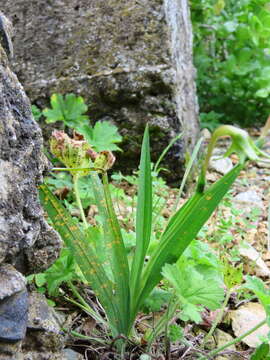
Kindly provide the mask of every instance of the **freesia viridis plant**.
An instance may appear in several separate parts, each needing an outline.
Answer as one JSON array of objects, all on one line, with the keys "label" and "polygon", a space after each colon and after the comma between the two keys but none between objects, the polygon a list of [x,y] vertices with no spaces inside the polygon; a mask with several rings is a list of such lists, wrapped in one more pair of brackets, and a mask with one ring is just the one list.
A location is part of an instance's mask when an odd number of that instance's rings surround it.
[{"label": "freesia viridis plant", "polygon": [[[269,158],[260,148],[269,127],[269,123],[264,130],[262,137],[255,144],[246,131],[230,126],[222,126],[215,131],[212,136],[194,195],[178,210],[171,217],[161,236],[158,244],[146,262],[146,256],[151,240],[153,207],[150,151],[148,126],[146,127],[142,145],[139,169],[138,196],[136,215],[136,246],[133,258],[129,263],[123,239],[120,226],[116,216],[110,194],[107,173],[108,169],[112,167],[115,159],[111,152],[95,152],[81,135],[72,139],[62,132],[54,132],[51,142],[51,151],[67,168],[59,169],[69,171],[72,175],[75,194],[83,223],[82,225],[73,219],[57,198],[52,194],[46,185],[40,185],[40,193],[41,201],[53,224],[72,253],[85,278],[95,293],[105,312],[112,336],[117,337],[121,334],[121,345],[123,351],[124,345],[123,339],[132,336],[132,329],[137,315],[145,300],[162,279],[165,264],[175,264],[209,218],[231,186],[248,160],[256,161],[262,158]],[[207,186],[205,178],[210,158],[217,140],[220,136],[230,136],[232,141],[230,148],[225,155],[235,152],[239,158],[239,163],[229,172],[211,186]],[[95,195],[95,200],[100,216],[102,228],[102,236],[98,244],[92,230],[93,226],[87,223],[80,201],[76,183],[78,178],[90,174],[92,187]],[[217,307],[215,302],[209,303],[213,310]],[[94,319],[101,319],[100,314],[94,314]],[[101,254],[100,248],[104,249]]]}]

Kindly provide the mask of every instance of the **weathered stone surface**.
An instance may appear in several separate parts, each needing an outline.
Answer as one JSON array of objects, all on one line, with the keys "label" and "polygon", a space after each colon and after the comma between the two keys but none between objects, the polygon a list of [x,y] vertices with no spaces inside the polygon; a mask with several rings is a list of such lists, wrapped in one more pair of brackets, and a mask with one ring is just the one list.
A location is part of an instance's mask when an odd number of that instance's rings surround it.
[{"label": "weathered stone surface", "polygon": [[[42,179],[42,174],[48,165],[42,150],[42,138],[40,129],[33,119],[28,98],[14,73],[10,70],[4,48],[0,46],[0,166],[1,170],[0,179],[0,263],[10,263],[23,272],[31,270],[40,271],[36,265],[39,263],[38,258],[26,256],[27,251],[37,246],[43,249],[43,254],[48,262],[47,267],[57,255],[60,242],[55,232],[44,225],[44,219],[38,199],[37,186]],[[9,36],[9,28],[7,28],[5,36]],[[53,255],[51,250],[52,242],[54,246]],[[1,20],[5,18],[0,14]],[[5,50],[8,45],[4,44]],[[47,236],[50,231],[51,237]]]},{"label": "weathered stone surface", "polygon": [[230,171],[233,167],[233,164],[230,158],[222,158],[219,156],[212,156],[210,160],[210,168],[214,170],[223,175],[224,175]]},{"label": "weathered stone surface", "polygon": [[[64,351],[55,353],[56,352],[44,352],[32,351],[25,354],[24,353],[23,360],[70,360],[70,358],[66,356],[66,354]],[[78,358],[72,358],[78,360],[83,360],[84,358],[78,354]]]},{"label": "weathered stone surface", "polygon": [[75,92],[84,96],[90,106],[89,114],[93,121],[102,120],[111,120],[119,126],[124,137],[123,147],[125,151],[118,156],[125,160],[123,166],[126,170],[137,165],[142,133],[146,121],[152,125],[152,149],[153,159],[157,159],[161,152],[172,138],[182,130],[184,136],[174,146],[165,161],[172,171],[171,178],[178,178],[181,171],[179,158],[183,160],[185,151],[195,143],[198,129],[197,118],[197,107],[194,82],[194,71],[192,63],[192,33],[187,0],[101,0],[97,1],[57,0],[50,2],[42,0],[14,0],[1,3],[1,8],[13,20],[16,30],[14,40],[15,46],[14,68],[32,100],[39,105],[44,105],[50,95],[54,92],[66,93]]},{"label": "weathered stone surface", "polygon": [[[68,349],[61,352],[56,353],[46,352],[40,353],[42,352],[37,352],[33,351],[26,354],[24,354],[23,360],[83,360],[84,358],[83,356],[76,352],[71,350],[67,352]],[[1,357],[0,360],[2,360]]]},{"label": "weathered stone surface", "polygon": [[27,320],[28,304],[28,295],[26,289],[24,291],[20,292],[13,295],[5,299],[0,302],[0,342],[16,342],[22,340],[25,336]]},{"label": "weathered stone surface", "polygon": [[63,352],[66,357],[66,360],[83,360],[83,356],[76,352],[70,349],[65,349]]},{"label": "weathered stone surface", "polygon": [[11,38],[12,38],[13,34],[13,29],[12,24],[9,19],[7,19],[1,12],[0,15],[0,42],[2,45],[3,49],[7,55],[8,56],[11,58],[13,57],[13,46]]},{"label": "weathered stone surface", "polygon": [[2,265],[0,268],[0,301],[17,293],[25,290],[26,282],[26,280],[23,275],[14,269],[11,265],[7,264],[6,265]]},{"label": "weathered stone surface", "polygon": [[30,273],[40,272],[48,268],[50,264],[54,261],[58,253],[59,249],[59,236],[47,223],[42,217],[40,220],[40,234],[37,238],[33,245],[32,242],[34,241],[32,240],[31,233],[26,237],[25,241],[29,240],[28,246],[24,249],[24,254],[27,264],[27,271]]},{"label": "weathered stone surface", "polygon": [[[250,302],[240,306],[235,310],[229,312],[229,317],[232,322],[232,327],[235,337],[241,336],[249,330],[257,325],[266,318],[266,314],[263,305],[259,303]],[[250,347],[255,348],[262,343],[261,339],[267,337],[270,330],[269,324],[265,324],[258,329],[242,339],[242,341]]]},{"label": "weathered stone surface", "polygon": [[38,331],[43,331],[52,334],[52,337],[57,334],[62,336],[61,327],[61,322],[63,322],[63,318],[58,315],[52,307],[49,307],[46,299],[44,295],[36,292],[30,293],[29,304],[30,308],[28,320],[28,329]]},{"label": "weathered stone surface", "polygon": [[252,190],[249,190],[245,192],[242,192],[236,195],[233,200],[236,207],[240,209],[244,209],[246,213],[250,212],[252,209],[256,208],[263,209],[264,207],[263,203],[262,198],[256,191]]},{"label": "weathered stone surface", "polygon": [[0,348],[0,360],[23,360],[23,355],[21,351],[21,341],[14,343],[4,343],[6,342],[1,343]]},{"label": "weathered stone surface", "polygon": [[[234,339],[230,334],[221,330],[217,328],[214,333],[215,344],[215,348],[218,348],[226,344]],[[230,353],[230,354],[222,356],[219,356],[215,359],[220,360],[238,360],[239,357],[233,353]],[[236,348],[234,344],[230,346],[225,350],[237,351],[236,350]]]},{"label": "weathered stone surface", "polygon": [[57,256],[60,243],[59,236],[48,225],[45,220],[38,200],[37,185],[42,179],[42,175],[48,165],[42,150],[42,140],[41,131],[33,119],[28,98],[14,73],[10,70],[7,55],[12,56],[11,29],[11,24],[0,11],[0,170],[0,304],[0,360],[23,360],[23,355],[21,350],[22,342],[26,334],[28,307],[28,297],[25,278],[17,270],[23,273],[36,272],[47,267]]},{"label": "weathered stone surface", "polygon": [[9,264],[0,265],[0,360],[5,359],[5,360],[9,359],[18,360],[23,358],[20,355],[21,341],[25,336],[27,323],[28,303],[28,296],[26,288],[26,281],[24,277]]},{"label": "weathered stone surface", "polygon": [[64,335],[60,328],[64,320],[54,311],[54,309],[48,306],[45,296],[38,293],[31,293],[29,300],[29,316],[27,328],[27,335],[23,343],[22,347],[24,355],[24,359],[34,360],[37,359],[61,359],[65,358],[62,351],[64,347]]}]

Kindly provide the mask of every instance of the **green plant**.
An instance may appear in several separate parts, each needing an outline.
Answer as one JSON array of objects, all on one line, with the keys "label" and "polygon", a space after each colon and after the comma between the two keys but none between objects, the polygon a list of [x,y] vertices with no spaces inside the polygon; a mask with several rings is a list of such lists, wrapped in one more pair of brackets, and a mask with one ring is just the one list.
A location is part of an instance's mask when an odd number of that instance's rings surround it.
[{"label": "green plant", "polygon": [[223,114],[216,113],[215,111],[211,111],[207,113],[203,112],[200,113],[200,127],[202,128],[206,128],[210,131],[212,132],[213,131],[219,126],[221,122],[221,118],[223,117]]},{"label": "green plant", "polygon": [[[148,344],[148,349],[155,337],[156,337],[169,326],[171,318],[177,318],[186,321],[193,321],[198,323],[202,320],[200,313],[205,306],[214,310],[220,306],[224,296],[222,267],[220,261],[216,255],[207,244],[197,240],[193,240],[184,252],[176,264],[164,266],[162,272],[165,280],[167,279],[167,287],[163,286],[163,297],[167,296],[167,309],[156,324],[152,331],[148,331],[144,337]],[[152,301],[152,296],[149,297]]]},{"label": "green plant", "polygon": [[[85,113],[87,112],[88,108],[81,96],[77,96],[71,93],[64,96],[60,94],[53,94],[50,101],[51,105],[51,108],[46,108],[41,112],[45,117],[45,121],[48,123],[54,123],[58,121],[63,121],[64,125],[75,130],[75,131],[84,136],[85,140],[89,142],[95,151],[100,151],[106,150],[111,151],[118,151],[121,149],[115,144],[121,142],[122,138],[116,127],[108,121],[98,122],[92,127],[90,126],[89,118]],[[33,106],[32,108],[35,116],[37,113],[38,108]],[[40,111],[37,115],[40,116]]]},{"label": "green plant", "polygon": [[204,347],[207,342],[213,334],[217,326],[222,319],[223,316],[227,305],[231,295],[234,290],[238,287],[239,287],[242,281],[243,277],[243,268],[241,263],[238,267],[231,265],[227,259],[223,257],[223,269],[224,283],[227,289],[226,295],[222,305],[219,312],[208,333],[205,337],[202,343],[202,347]]},{"label": "green plant", "polygon": [[[133,257],[133,253],[136,243],[136,235],[134,231],[134,215],[137,198],[135,194],[131,197],[127,195],[121,186],[123,186],[123,181],[127,181],[135,189],[138,183],[138,172],[134,172],[133,176],[125,176],[120,173],[111,175],[111,177],[116,185],[109,184],[110,193],[122,228],[121,231],[126,250],[129,257]],[[70,282],[82,280],[74,270],[74,262],[67,261],[69,252],[66,247],[61,252],[59,257],[55,263],[48,269],[44,273],[31,275],[28,281],[33,281],[37,287],[37,290],[44,293],[47,291],[49,296],[57,296],[59,288],[64,282],[68,287]],[[160,235],[167,221],[162,212],[166,206],[170,193],[170,189],[166,184],[164,180],[158,176],[161,169],[159,165],[162,159],[173,144],[180,136],[179,134],[162,153],[156,164],[151,164],[152,186],[153,184],[153,230],[151,240],[151,245],[148,250],[148,255],[151,254],[157,243]],[[45,182],[51,191],[55,193],[61,200],[64,197],[63,203],[72,215],[78,216],[75,194],[73,193],[72,177],[69,173],[62,171],[60,172],[52,173],[45,178]],[[91,185],[91,178],[90,175],[78,178],[78,191],[83,207],[86,211],[95,204],[94,195]],[[164,305],[170,296],[169,292],[157,288],[146,300],[143,306],[143,310],[147,312],[159,311],[162,305]],[[196,149],[187,168],[186,175],[189,173],[191,166],[202,142],[200,140]],[[98,214],[92,220],[97,224],[101,224],[101,220]],[[179,198],[185,181],[184,178],[179,194]],[[96,242],[99,235],[100,234],[96,234]],[[40,278],[43,282],[40,286]],[[176,206],[178,201],[175,201]],[[132,209],[128,211],[124,210]]]},{"label": "green plant", "polygon": [[169,282],[175,290],[175,294],[177,298],[175,306],[181,310],[180,319],[186,321],[190,320],[196,323],[200,323],[202,320],[200,314],[203,310],[205,306],[211,310],[218,309],[224,297],[224,291],[222,288],[222,280],[217,278],[213,278],[212,273],[201,273],[193,266],[186,265],[182,266],[174,264],[166,264],[162,270],[162,274]]},{"label": "green plant", "polygon": [[[105,311],[113,336],[117,337],[121,334],[127,337],[131,335],[132,328],[137,314],[152,291],[162,278],[162,272],[167,273],[169,280],[178,287],[178,281],[165,270],[174,269],[174,265],[215,209],[234,181],[248,159],[255,160],[264,155],[243,130],[238,129],[231,126],[223,126],[214,132],[202,170],[195,193],[184,205],[172,215],[160,238],[156,248],[150,255],[147,264],[145,260],[152,235],[152,188],[150,154],[148,128],[146,128],[143,141],[139,171],[138,188],[138,196],[136,216],[136,246],[133,258],[129,263],[119,223],[115,214],[109,189],[107,170],[112,166],[114,159],[110,152],[104,152],[96,153],[86,141],[71,139],[62,132],[55,132],[51,142],[51,151],[67,166],[65,170],[71,173],[76,198],[83,222],[83,227],[74,220],[58,200],[45,185],[40,186],[40,194],[41,200],[54,226],[72,253],[85,278],[94,291]],[[206,188],[205,176],[210,157],[218,137],[228,135],[232,137],[232,144],[227,154],[233,151],[239,155],[240,162],[236,167],[214,184]],[[90,226],[86,221],[78,191],[78,183],[79,177],[90,175],[96,203],[102,223],[101,235],[97,241],[95,227]],[[221,291],[217,291],[208,303],[213,309],[221,298]],[[201,275],[194,271],[194,278],[198,279]],[[192,306],[191,316],[195,317],[195,310]],[[193,305],[198,303],[199,294],[197,299]],[[171,310],[167,318],[172,316]],[[102,181],[97,174],[100,173]],[[95,318],[100,317],[96,313]]]},{"label": "green plant", "polygon": [[200,108],[202,112],[201,118],[204,127],[212,128],[219,122],[239,123],[244,126],[260,123],[269,113],[270,100],[269,96],[270,90],[269,44],[270,24],[270,9],[268,0],[191,0],[191,10],[194,38],[194,62],[197,69],[197,85]]},{"label": "green plant", "polygon": [[32,113],[36,121],[40,121],[38,120],[40,119],[42,115],[42,111],[35,105],[33,105],[31,106],[32,112]]},{"label": "green plant", "polygon": [[264,343],[260,345],[251,356],[250,360],[270,360],[270,349],[269,344]]},{"label": "green plant", "polygon": [[60,94],[53,94],[50,99],[51,109],[45,108],[42,112],[45,117],[47,123],[54,123],[58,121],[63,121],[66,126],[73,128],[79,127],[85,124],[88,125],[88,116],[83,114],[88,110],[88,108],[84,101],[82,97],[76,97],[76,95],[71,93],[64,96]]}]

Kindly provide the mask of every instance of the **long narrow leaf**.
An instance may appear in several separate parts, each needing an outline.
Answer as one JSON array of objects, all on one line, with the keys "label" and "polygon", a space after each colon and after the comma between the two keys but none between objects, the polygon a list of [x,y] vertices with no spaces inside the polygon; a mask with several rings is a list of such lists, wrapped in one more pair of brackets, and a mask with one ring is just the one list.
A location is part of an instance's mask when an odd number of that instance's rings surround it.
[{"label": "long narrow leaf", "polygon": [[114,275],[115,283],[115,297],[118,302],[119,309],[121,309],[119,321],[121,326],[119,328],[122,334],[127,335],[130,328],[130,298],[129,275],[129,269],[127,256],[126,251],[122,237],[119,223],[115,212],[110,194],[108,180],[106,172],[101,179],[103,179],[105,199],[107,208],[107,223],[104,228],[104,230],[109,232],[108,236],[111,236],[111,241],[108,245],[110,245],[112,260],[112,270]]},{"label": "long narrow leaf", "polygon": [[120,315],[119,310],[114,301],[114,296],[113,285],[106,275],[104,269],[89,242],[85,241],[84,234],[80,229],[78,225],[59,201],[51,192],[46,185],[40,185],[39,190],[41,203],[42,203],[50,218],[53,223],[54,227],[59,233],[65,243],[70,249],[74,255],[76,261],[84,275],[96,294],[105,310],[111,325],[114,335],[118,335],[118,331],[116,325],[118,323]]},{"label": "long narrow leaf", "polygon": [[135,298],[135,294],[138,293],[141,286],[140,281],[142,271],[144,263],[144,259],[150,242],[152,223],[152,187],[151,170],[150,153],[149,136],[148,125],[145,130],[142,147],[139,171],[138,188],[138,196],[136,218],[136,248],[131,270],[131,289],[132,303]]},{"label": "long narrow leaf", "polygon": [[161,272],[162,268],[166,263],[170,264],[176,262],[204,224],[209,218],[231,186],[242,169],[244,165],[238,165],[216,183],[209,187],[209,189],[202,193],[196,192],[193,196],[172,218],[163,234],[159,246],[150,259],[144,271],[141,286],[141,291],[137,298],[137,302],[136,311],[152,290],[158,283],[162,277]]},{"label": "long narrow leaf", "polygon": [[94,193],[96,206],[98,207],[99,215],[100,215],[104,233],[103,246],[104,256],[108,264],[110,264],[110,268],[114,282],[114,300],[120,310],[121,309],[117,325],[118,332],[127,335],[130,326],[129,319],[130,296],[129,281],[129,270],[126,250],[123,241],[119,224],[111,201],[107,176],[105,173],[103,177],[104,186],[96,172],[92,172],[90,175],[92,188]]}]

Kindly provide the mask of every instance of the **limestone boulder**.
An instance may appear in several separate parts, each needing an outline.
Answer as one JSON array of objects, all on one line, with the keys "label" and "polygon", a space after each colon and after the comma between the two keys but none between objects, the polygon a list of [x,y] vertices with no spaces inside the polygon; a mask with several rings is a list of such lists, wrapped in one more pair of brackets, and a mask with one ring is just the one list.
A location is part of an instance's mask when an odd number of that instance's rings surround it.
[{"label": "limestone boulder", "polygon": [[29,297],[26,285],[26,279],[22,274],[38,272],[47,268],[58,255],[60,244],[60,239],[56,232],[47,224],[38,199],[37,185],[42,181],[42,177],[49,164],[43,154],[41,130],[35,122],[32,115],[29,101],[22,86],[14,73],[10,70],[8,57],[12,57],[13,50],[11,38],[12,28],[10,21],[0,11],[0,360],[23,360],[22,346],[27,330],[30,326],[28,321],[29,303]]},{"label": "limestone boulder", "polygon": [[[0,263],[12,263],[16,268],[24,273],[31,271],[38,271],[47,267],[56,258],[60,243],[58,235],[46,224],[38,198],[37,187],[42,180],[42,176],[48,165],[42,149],[42,137],[41,130],[32,117],[30,103],[21,84],[14,73],[10,70],[7,53],[11,54],[10,44],[2,39],[10,39],[9,27],[4,24],[5,29],[1,30],[5,37],[1,36],[3,47],[0,43],[0,170]],[[33,254],[43,248],[42,257],[42,266],[36,266],[41,262]],[[0,12],[0,17],[8,23],[6,18]]]},{"label": "limestone boulder", "polygon": [[74,92],[83,96],[89,105],[89,114],[93,122],[100,120],[110,120],[118,126],[124,138],[123,153],[118,155],[118,161],[126,171],[138,165],[138,158],[143,130],[146,122],[151,123],[153,160],[156,160],[170,140],[182,131],[183,136],[173,147],[167,157],[165,165],[171,169],[170,179],[177,179],[181,174],[181,167],[186,151],[190,151],[196,140],[198,130],[197,107],[194,82],[195,73],[192,62],[192,32],[188,4],[188,0],[105,0],[93,1],[62,0],[48,1],[15,0],[3,2],[0,7],[12,20],[16,29],[14,40],[15,53],[13,67],[33,102],[41,106],[48,104],[48,98],[53,93],[67,93]]}]

